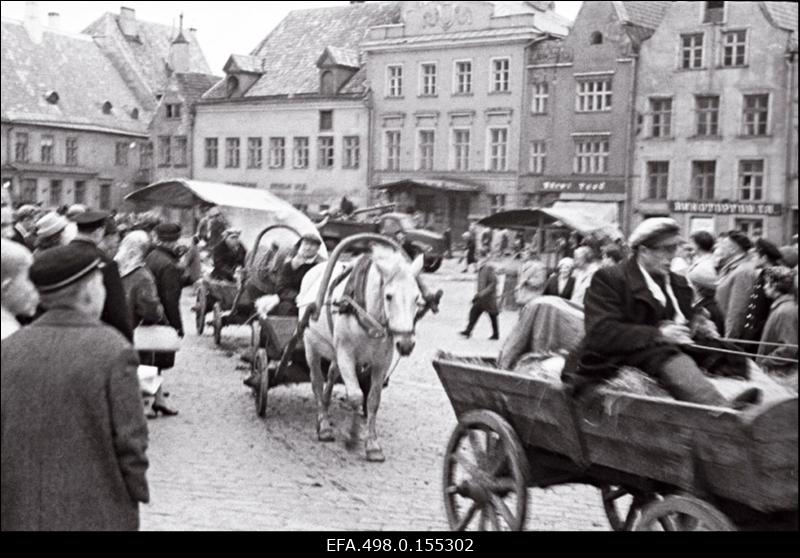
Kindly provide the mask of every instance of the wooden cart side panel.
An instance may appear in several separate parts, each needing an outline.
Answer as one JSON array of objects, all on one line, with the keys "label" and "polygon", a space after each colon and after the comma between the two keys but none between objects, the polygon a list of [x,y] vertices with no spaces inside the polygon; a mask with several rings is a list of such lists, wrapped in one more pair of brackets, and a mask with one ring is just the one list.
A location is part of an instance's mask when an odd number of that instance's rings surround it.
[{"label": "wooden cart side panel", "polygon": [[267,352],[270,357],[280,359],[283,352],[284,347],[288,344],[295,332],[298,324],[298,319],[294,317],[269,316],[266,320],[261,320],[261,324],[266,336]]}]

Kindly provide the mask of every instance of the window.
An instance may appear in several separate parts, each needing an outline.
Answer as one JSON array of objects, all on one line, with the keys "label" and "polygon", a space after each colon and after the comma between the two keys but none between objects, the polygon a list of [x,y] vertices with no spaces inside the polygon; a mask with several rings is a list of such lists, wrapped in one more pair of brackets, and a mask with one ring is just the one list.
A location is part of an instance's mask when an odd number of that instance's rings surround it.
[{"label": "window", "polygon": [[506,92],[510,91],[510,59],[506,58],[496,59],[492,61],[492,92]]},{"label": "window", "polygon": [[464,129],[457,129],[453,131],[453,170],[460,171],[468,171],[470,166],[470,152],[471,134],[470,130]]},{"label": "window", "polygon": [[724,20],[725,1],[706,1],[705,6],[703,22],[706,23],[722,23]]},{"label": "window", "polygon": [[124,167],[128,166],[128,144],[125,142],[116,142],[115,147],[115,166]]},{"label": "window", "polygon": [[743,135],[750,136],[763,136],[768,134],[768,110],[769,96],[766,94],[759,94],[755,95],[744,95],[743,123]]},{"label": "window", "polygon": [[432,130],[420,130],[418,133],[418,149],[417,170],[433,170],[434,164],[435,132]]},{"label": "window", "polygon": [[715,183],[716,161],[692,161],[692,190],[694,199],[701,200],[713,200],[715,196]]},{"label": "window", "polygon": [[506,195],[489,195],[490,212],[491,214],[500,213],[505,211],[506,205]]},{"label": "window", "polygon": [[188,144],[186,136],[174,136],[174,166],[179,167],[186,167],[188,162]]},{"label": "window", "polygon": [[38,194],[37,179],[22,179],[21,184],[21,190],[20,201],[24,203],[36,203],[38,200]]},{"label": "window", "polygon": [[739,199],[742,201],[762,201],[764,198],[764,160],[742,160],[739,164]]},{"label": "window", "polygon": [[262,148],[262,137],[249,137],[247,141],[247,168],[256,169],[262,168],[263,159]]},{"label": "window", "polygon": [[171,119],[181,119],[181,112],[182,105],[179,103],[167,103],[166,106],[166,118]]},{"label": "window", "polygon": [[150,169],[153,163],[153,154],[154,148],[152,142],[146,141],[148,142],[143,142],[140,146],[140,169],[146,170]]},{"label": "window", "polygon": [[435,96],[437,93],[437,65],[434,63],[423,63],[420,67],[420,96]]},{"label": "window", "polygon": [[719,96],[696,96],[697,127],[696,132],[698,136],[719,136],[719,110],[720,100]]},{"label": "window", "polygon": [[101,184],[99,188],[99,205],[101,209],[111,209],[111,184],[105,183],[107,184]]},{"label": "window", "polygon": [[704,33],[691,34],[681,35],[681,69],[695,69],[702,68],[703,62],[703,53]]},{"label": "window", "polygon": [[228,97],[232,97],[239,89],[239,80],[235,75],[231,75],[226,78],[226,93]]},{"label": "window", "polygon": [[230,138],[226,138],[226,168],[240,168],[240,138],[228,137]]},{"label": "window", "polygon": [[609,140],[604,138],[588,138],[575,139],[574,173],[579,175],[600,174],[604,174],[608,171],[607,167],[609,148]]},{"label": "window", "polygon": [[599,45],[603,44],[603,36],[601,32],[593,32],[590,36],[590,45]]},{"label": "window", "polygon": [[205,138],[204,143],[205,159],[204,168],[217,168],[218,164],[218,138],[214,137],[215,138]]},{"label": "window", "polygon": [[746,63],[746,48],[747,32],[743,30],[723,32],[723,67],[733,67],[744,66]]},{"label": "window", "polygon": [[49,202],[51,206],[58,207],[63,204],[63,195],[62,180],[50,180],[50,195]]},{"label": "window", "polygon": [[67,137],[65,144],[65,161],[66,165],[71,166],[78,166],[78,139],[75,137]]},{"label": "window", "polygon": [[672,111],[672,99],[668,98],[654,98],[650,99],[651,121],[651,137],[657,138],[662,137],[671,137]]},{"label": "window", "polygon": [[74,190],[74,203],[79,204],[86,204],[86,185],[85,181],[75,181]]},{"label": "window", "polygon": [[318,139],[318,168],[325,169],[333,169],[335,160],[334,142],[334,138],[330,136],[320,136]]},{"label": "window", "polygon": [[507,171],[508,167],[508,128],[489,128],[489,170],[501,172]]},{"label": "window", "polygon": [[538,140],[530,142],[529,155],[529,171],[530,173],[539,175],[545,173],[547,149],[545,141]]},{"label": "window", "polygon": [[329,71],[324,71],[321,75],[320,91],[322,95],[331,95],[335,94],[335,88],[334,77],[333,72]]},{"label": "window", "polygon": [[755,239],[762,237],[764,229],[764,223],[762,219],[735,219],[734,225],[736,230],[738,230],[750,238]]},{"label": "window", "polygon": [[159,144],[159,166],[163,167],[170,166],[172,161],[171,150],[171,136],[159,136],[158,140]]},{"label": "window", "polygon": [[594,112],[607,111],[611,110],[612,104],[612,83],[611,79],[602,79],[604,80],[582,81],[578,81],[577,85],[576,108],[576,112]]},{"label": "window", "polygon": [[309,166],[309,137],[294,137],[293,162],[293,167],[296,169],[307,169]]},{"label": "window", "polygon": [[344,157],[343,168],[352,169],[358,169],[360,166],[360,138],[357,136],[346,136],[344,139]]},{"label": "window", "polygon": [[459,94],[472,94],[472,61],[456,61],[455,64],[454,93]]},{"label": "window", "polygon": [[545,82],[532,84],[532,103],[531,112],[535,114],[546,114],[548,110],[549,92],[549,84]]},{"label": "window", "polygon": [[391,65],[387,67],[387,91],[388,97],[403,97],[403,65]]},{"label": "window", "polygon": [[54,137],[51,135],[43,135],[41,139],[41,163],[54,164]]},{"label": "window", "polygon": [[269,163],[270,168],[284,168],[286,156],[286,143],[284,137],[272,137],[270,140]]},{"label": "window", "polygon": [[333,110],[324,110],[320,112],[320,123],[319,127],[320,131],[328,131],[333,130]]},{"label": "window", "polygon": [[646,199],[653,200],[666,200],[668,196],[669,166],[669,161],[652,161],[647,163],[646,180],[647,180]]},{"label": "window", "polygon": [[392,130],[386,132],[385,141],[386,170],[396,171],[400,169],[401,143],[401,131]]},{"label": "window", "polygon": [[15,162],[28,162],[29,158],[29,133],[19,132],[16,133],[15,150]]}]

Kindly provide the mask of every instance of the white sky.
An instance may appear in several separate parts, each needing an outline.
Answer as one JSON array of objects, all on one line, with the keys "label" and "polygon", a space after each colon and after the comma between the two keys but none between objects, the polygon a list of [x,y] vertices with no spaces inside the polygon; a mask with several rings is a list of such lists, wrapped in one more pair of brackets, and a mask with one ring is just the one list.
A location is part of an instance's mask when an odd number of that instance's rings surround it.
[{"label": "white sky", "polygon": [[[213,73],[221,75],[223,66],[230,54],[248,54],[283,18],[290,10],[341,5],[347,5],[346,1],[150,1],[122,1],[113,2],[105,1],[82,2],[78,1],[48,1],[38,2],[41,16],[46,23],[48,12],[54,11],[60,14],[61,30],[78,33],[105,12],[119,13],[120,5],[135,9],[137,19],[177,26],[180,12],[184,14],[184,28],[197,27],[197,36]],[[1,1],[2,17],[24,19],[26,1]],[[557,12],[571,19],[575,17],[582,1],[555,1]]]}]

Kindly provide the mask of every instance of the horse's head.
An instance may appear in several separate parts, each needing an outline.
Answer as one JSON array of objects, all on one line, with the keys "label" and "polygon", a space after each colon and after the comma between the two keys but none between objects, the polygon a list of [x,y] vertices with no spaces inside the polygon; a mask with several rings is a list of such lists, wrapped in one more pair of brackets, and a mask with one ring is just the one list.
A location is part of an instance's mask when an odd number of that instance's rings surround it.
[{"label": "horse's head", "polygon": [[372,261],[382,277],[383,288],[381,293],[383,309],[387,324],[387,329],[394,339],[396,347],[401,356],[409,356],[413,350],[415,345],[415,318],[420,300],[420,292],[416,279],[423,267],[423,259],[421,255],[410,264],[406,260],[403,255],[383,246],[375,246],[372,250]]}]

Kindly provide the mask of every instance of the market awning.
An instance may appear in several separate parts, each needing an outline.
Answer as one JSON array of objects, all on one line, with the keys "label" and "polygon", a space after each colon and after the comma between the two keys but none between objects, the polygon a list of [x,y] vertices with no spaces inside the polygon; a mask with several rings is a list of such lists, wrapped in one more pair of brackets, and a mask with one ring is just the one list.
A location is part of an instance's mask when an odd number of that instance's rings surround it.
[{"label": "market awning", "polygon": [[405,179],[403,180],[390,183],[373,185],[370,189],[385,190],[424,189],[448,192],[479,193],[482,189],[481,185],[467,183],[459,181],[439,179]]},{"label": "market awning", "polygon": [[478,222],[479,225],[492,228],[536,228],[544,226],[561,224],[582,234],[597,232],[613,238],[623,237],[617,222],[617,204],[604,203],[558,202],[552,207],[515,210],[498,213],[485,218]]}]

